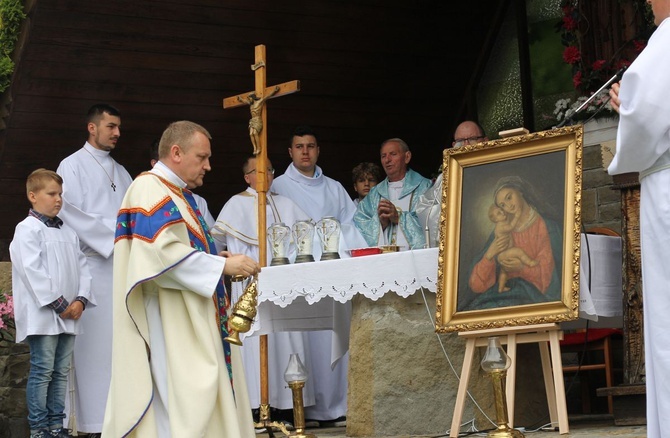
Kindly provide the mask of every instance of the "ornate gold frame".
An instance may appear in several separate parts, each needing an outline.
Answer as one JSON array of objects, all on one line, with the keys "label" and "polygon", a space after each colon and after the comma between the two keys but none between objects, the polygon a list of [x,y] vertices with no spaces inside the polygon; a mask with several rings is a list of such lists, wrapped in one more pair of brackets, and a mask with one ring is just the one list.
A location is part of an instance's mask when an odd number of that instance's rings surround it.
[{"label": "ornate gold frame", "polygon": [[[464,146],[458,149],[449,149],[444,152],[442,207],[440,221],[441,238],[439,246],[437,299],[436,306],[436,332],[467,331],[573,320],[578,317],[579,301],[579,269],[580,247],[583,128],[579,125]],[[564,170],[564,190],[562,216],[562,269],[557,273],[560,281],[560,300],[502,307],[458,311],[459,275],[459,267],[462,241],[469,242],[462,234],[463,209],[463,183],[464,171],[473,166],[494,166],[472,169],[484,176],[487,169],[519,169],[523,172],[523,163],[532,163],[539,159],[556,160]],[[555,208],[560,218],[560,205]],[[553,190],[560,191],[559,183]],[[465,293],[473,296],[468,288]],[[555,175],[561,172],[555,169]],[[468,199],[468,205],[474,203]]]}]

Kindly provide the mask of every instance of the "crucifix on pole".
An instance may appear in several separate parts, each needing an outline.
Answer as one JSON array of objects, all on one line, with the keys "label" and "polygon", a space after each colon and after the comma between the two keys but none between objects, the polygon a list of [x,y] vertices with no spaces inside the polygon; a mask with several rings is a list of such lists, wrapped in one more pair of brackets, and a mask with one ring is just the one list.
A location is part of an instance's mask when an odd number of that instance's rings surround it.
[{"label": "crucifix on pole", "polygon": [[[266,194],[268,190],[267,167],[267,115],[266,100],[294,93],[300,90],[300,84],[298,80],[283,83],[278,85],[267,87],[266,82],[266,49],[264,45],[256,45],[255,50],[255,61],[251,68],[255,74],[255,90],[223,99],[223,109],[233,108],[245,105],[250,107],[251,118],[249,122],[249,133],[253,148],[253,154],[256,158],[256,170],[257,182],[256,189],[258,196],[258,230],[259,262],[261,266],[266,266],[267,254]],[[260,419],[263,426],[269,429],[270,425],[274,425],[270,420],[269,398],[268,391],[268,350],[267,335],[262,335],[260,339],[260,382],[261,394]]]}]

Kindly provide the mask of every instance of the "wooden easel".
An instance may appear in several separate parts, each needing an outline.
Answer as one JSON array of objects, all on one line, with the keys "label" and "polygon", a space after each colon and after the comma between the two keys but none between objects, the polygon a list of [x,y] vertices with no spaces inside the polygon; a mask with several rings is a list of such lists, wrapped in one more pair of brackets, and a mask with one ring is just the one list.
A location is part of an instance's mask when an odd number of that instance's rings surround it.
[{"label": "wooden easel", "polygon": [[558,325],[553,323],[524,326],[510,327],[464,332],[458,334],[466,338],[466,346],[459,386],[455,405],[450,433],[450,437],[457,437],[459,433],[475,347],[486,346],[488,337],[499,336],[502,344],[507,344],[507,353],[511,360],[511,364],[506,377],[506,399],[509,417],[509,425],[513,428],[516,372],[516,353],[518,344],[531,343],[538,343],[540,350],[541,360],[549,410],[552,425],[559,423],[559,434],[565,434],[569,432],[562,364],[559,342],[563,334]]}]

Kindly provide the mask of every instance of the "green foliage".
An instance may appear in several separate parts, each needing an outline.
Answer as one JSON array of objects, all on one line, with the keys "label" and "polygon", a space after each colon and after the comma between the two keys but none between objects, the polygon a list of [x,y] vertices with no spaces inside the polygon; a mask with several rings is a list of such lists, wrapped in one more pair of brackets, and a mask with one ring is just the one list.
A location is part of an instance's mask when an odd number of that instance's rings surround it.
[{"label": "green foliage", "polygon": [[12,61],[9,56],[3,55],[0,58],[0,93],[9,87],[14,67],[14,63]]},{"label": "green foliage", "polygon": [[20,27],[23,21],[26,17],[23,6],[23,0],[0,0],[0,94],[9,86],[14,67],[14,64],[11,59],[11,55],[18,40]]}]

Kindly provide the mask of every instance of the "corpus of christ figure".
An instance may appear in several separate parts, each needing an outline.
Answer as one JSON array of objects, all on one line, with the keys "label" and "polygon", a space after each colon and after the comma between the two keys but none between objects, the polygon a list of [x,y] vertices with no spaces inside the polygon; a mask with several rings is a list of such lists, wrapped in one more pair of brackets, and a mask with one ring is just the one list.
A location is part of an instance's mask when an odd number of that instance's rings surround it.
[{"label": "corpus of christ figure", "polygon": [[251,118],[249,122],[249,134],[253,147],[253,155],[256,156],[261,152],[260,139],[260,134],[263,129],[262,110],[266,100],[275,95],[279,90],[279,86],[275,86],[269,93],[260,98],[257,97],[255,93],[247,95],[246,100],[241,96],[237,97],[240,102],[248,104],[250,108]]}]

